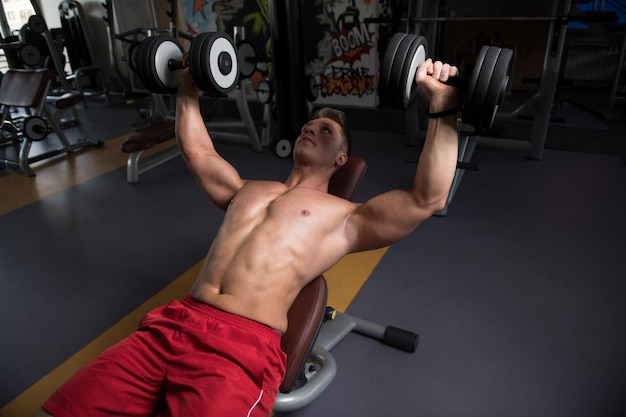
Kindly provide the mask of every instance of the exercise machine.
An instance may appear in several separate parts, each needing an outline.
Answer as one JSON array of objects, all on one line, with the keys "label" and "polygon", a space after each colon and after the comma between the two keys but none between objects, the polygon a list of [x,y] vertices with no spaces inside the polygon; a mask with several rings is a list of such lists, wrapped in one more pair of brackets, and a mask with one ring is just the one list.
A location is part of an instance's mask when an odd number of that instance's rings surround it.
[{"label": "exercise machine", "polygon": [[[57,111],[52,111],[52,106],[47,102],[46,97],[53,81],[56,77],[52,69],[10,69],[4,76],[0,89],[0,125],[11,132],[14,144],[21,142],[17,159],[0,159],[0,163],[7,167],[19,169],[27,176],[36,176],[30,164],[60,155],[67,154],[90,147],[99,147],[104,144],[99,141],[82,140],[74,144],[70,143],[63,131],[58,120],[61,112],[72,108],[82,100],[82,96],[69,93],[58,98],[53,104]],[[50,133],[55,133],[62,147],[35,155],[30,155],[33,143],[41,141]],[[10,109],[20,108],[27,114],[18,125],[10,118]]]}]

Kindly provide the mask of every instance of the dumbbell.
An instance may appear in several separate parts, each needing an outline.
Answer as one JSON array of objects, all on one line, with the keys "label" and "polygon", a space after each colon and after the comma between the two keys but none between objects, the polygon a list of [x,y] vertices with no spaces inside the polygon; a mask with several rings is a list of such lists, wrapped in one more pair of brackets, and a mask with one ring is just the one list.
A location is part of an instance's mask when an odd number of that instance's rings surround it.
[{"label": "dumbbell", "polygon": [[[232,39],[226,33],[212,32],[204,32],[193,38],[188,52],[189,68],[193,79],[198,88],[209,95],[227,94],[237,86],[239,75],[237,55]],[[131,67],[148,90],[155,93],[166,94],[176,92],[179,83],[177,70],[183,68],[182,58],[184,51],[177,39],[171,36],[150,36],[141,41],[133,50],[129,51]]]},{"label": "dumbbell", "polygon": [[[480,130],[487,129],[492,126],[498,107],[503,101],[510,74],[513,51],[505,48],[483,46],[480,50],[471,74],[469,78],[459,77],[451,77],[446,83],[463,89],[462,121]],[[427,40],[421,36],[403,33],[396,33],[391,38],[381,64],[378,88],[380,104],[385,107],[407,110],[417,97],[418,88],[415,82],[415,76],[418,66],[426,60],[427,54]]]}]

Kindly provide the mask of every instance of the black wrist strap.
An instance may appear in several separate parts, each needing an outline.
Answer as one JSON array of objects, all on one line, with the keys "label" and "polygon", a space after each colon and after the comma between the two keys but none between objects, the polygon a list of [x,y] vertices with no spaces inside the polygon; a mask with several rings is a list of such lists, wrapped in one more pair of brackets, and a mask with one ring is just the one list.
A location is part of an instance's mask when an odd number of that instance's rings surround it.
[{"label": "black wrist strap", "polygon": [[451,115],[455,114],[461,110],[461,108],[457,107],[451,109],[436,113],[428,113],[428,118],[440,118]]}]

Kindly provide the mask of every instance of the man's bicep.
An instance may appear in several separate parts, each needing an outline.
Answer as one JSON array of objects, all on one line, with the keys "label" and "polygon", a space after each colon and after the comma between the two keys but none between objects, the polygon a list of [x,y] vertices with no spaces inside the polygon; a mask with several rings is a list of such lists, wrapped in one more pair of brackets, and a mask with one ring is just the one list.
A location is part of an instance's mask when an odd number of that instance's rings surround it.
[{"label": "man's bicep", "polygon": [[428,217],[425,212],[417,207],[409,192],[402,190],[394,190],[375,197],[356,208],[349,221],[348,230],[348,235],[351,242],[352,251],[356,252],[375,249],[387,246],[394,243],[410,234],[419,224]]},{"label": "man's bicep", "polygon": [[225,210],[236,192],[244,185],[245,181],[242,180],[238,172],[232,165],[217,154],[210,156],[205,156],[202,158],[196,158],[190,157],[187,162],[190,168],[201,188],[213,202],[219,207]]}]

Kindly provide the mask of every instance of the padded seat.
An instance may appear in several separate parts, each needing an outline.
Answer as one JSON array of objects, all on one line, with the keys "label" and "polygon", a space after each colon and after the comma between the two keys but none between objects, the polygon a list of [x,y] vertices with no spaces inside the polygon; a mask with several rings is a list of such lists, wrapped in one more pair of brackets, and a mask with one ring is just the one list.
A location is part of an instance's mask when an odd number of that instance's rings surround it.
[{"label": "padded seat", "polygon": [[36,69],[32,70],[16,69],[11,69],[4,75],[0,90],[0,101],[2,105],[14,107],[29,108],[41,108],[46,98],[49,87],[56,77],[53,71],[49,69]]},{"label": "padded seat", "polygon": [[[164,142],[175,139],[175,120],[166,120],[154,122],[147,126],[138,134],[128,137],[120,146],[122,152],[129,154],[127,164],[127,183],[135,183],[139,182],[139,176],[144,173],[159,166],[164,163],[180,155],[180,149],[175,146],[153,157],[148,161],[142,161],[140,166],[140,157],[144,151]],[[215,116],[216,112],[212,108],[202,112],[202,117],[205,122],[210,120]]]},{"label": "padded seat", "polygon": [[78,104],[84,100],[84,95],[79,93],[69,92],[62,95],[55,99],[54,105],[57,109],[62,110]]},{"label": "padded seat", "polygon": [[[303,288],[294,301],[288,313],[288,328],[281,340],[281,346],[287,357],[287,363],[285,376],[279,391],[284,394],[288,393],[295,389],[302,377],[305,365],[313,347],[323,321],[327,304],[327,284],[324,276],[320,275]],[[359,184],[366,171],[367,165],[363,159],[356,157],[350,157],[347,163],[338,171],[334,174],[329,183],[329,193],[345,199],[352,200],[357,192]]]},{"label": "padded seat", "polygon": [[125,153],[132,153],[148,149],[166,141],[174,138],[175,134],[175,122],[172,120],[167,120],[153,123],[144,128],[138,135],[134,135],[126,139],[121,145],[121,150]]}]

